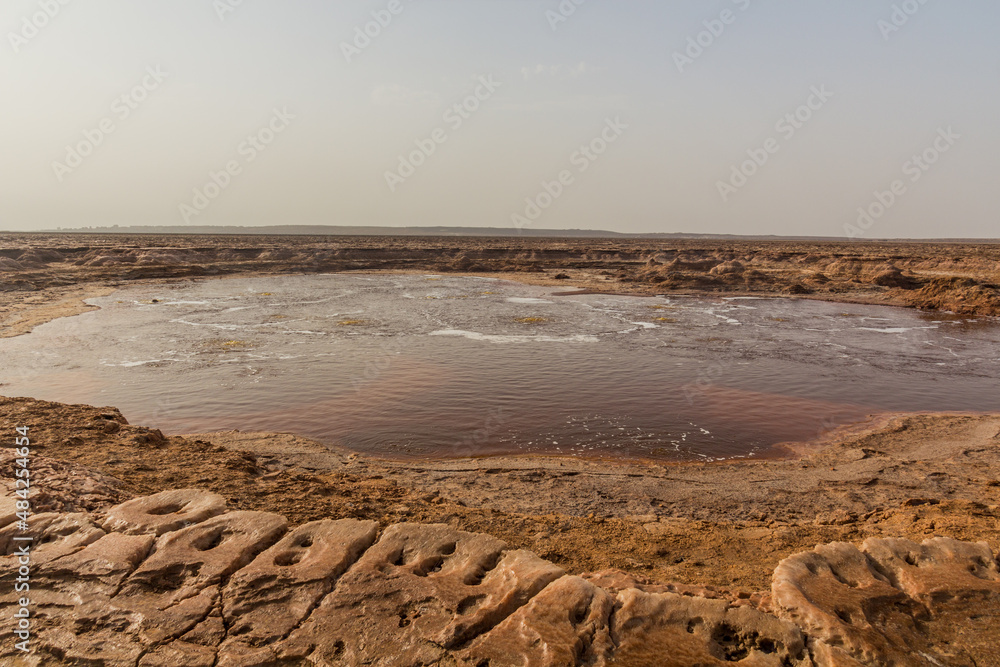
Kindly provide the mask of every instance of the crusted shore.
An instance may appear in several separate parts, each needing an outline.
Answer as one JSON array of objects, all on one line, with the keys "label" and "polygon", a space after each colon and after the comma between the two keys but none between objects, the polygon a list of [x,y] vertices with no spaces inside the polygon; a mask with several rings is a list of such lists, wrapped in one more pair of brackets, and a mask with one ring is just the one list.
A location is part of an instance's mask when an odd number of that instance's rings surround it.
[{"label": "crusted shore", "polygon": [[[15,651],[9,624],[0,629],[0,663],[35,665],[722,665],[1000,665],[997,547],[1000,543],[1000,414],[883,414],[817,442],[791,447],[788,459],[684,465],[519,457],[418,462],[371,459],[287,434],[234,432],[164,436],[154,424],[132,425],[115,409],[0,397],[0,434],[10,443],[17,426],[31,427],[33,455],[35,653],[27,658]],[[5,235],[0,238],[0,336],[23,335],[44,322],[86,311],[84,300],[133,283],[338,271],[417,271],[489,275],[556,287],[636,294],[776,295],[946,310],[968,316],[1000,315],[1000,245],[589,240]],[[0,588],[5,606],[13,603],[13,454],[0,448],[5,493],[0,505]]]},{"label": "crusted shore", "polygon": [[911,307],[970,315],[1000,316],[1000,244],[960,243],[642,240],[595,239],[367,237],[2,234],[0,238],[0,336],[21,335],[42,322],[88,309],[82,300],[128,284],[232,276],[359,271],[422,271],[486,275],[557,287],[635,294],[768,295]]},{"label": "crusted shore", "polygon": [[[506,459],[419,464],[372,460],[328,450],[294,436],[231,433],[184,438],[129,424],[115,409],[0,398],[0,431],[29,425],[33,438],[36,622],[36,664],[157,665],[724,665],[999,665],[1000,574],[995,551],[1000,539],[996,490],[1000,484],[1000,415],[902,415],[882,418],[796,460],[717,465],[613,466],[599,462]],[[13,512],[9,484],[0,533],[5,603],[11,602]],[[13,638],[5,627],[3,655],[14,661]],[[7,450],[0,464],[11,481],[14,453]]]}]

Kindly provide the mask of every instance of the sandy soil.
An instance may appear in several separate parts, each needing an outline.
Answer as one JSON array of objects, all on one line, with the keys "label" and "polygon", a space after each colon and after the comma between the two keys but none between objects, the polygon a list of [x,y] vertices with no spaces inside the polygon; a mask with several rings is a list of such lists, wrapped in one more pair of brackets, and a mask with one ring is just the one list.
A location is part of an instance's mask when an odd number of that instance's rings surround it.
[{"label": "sandy soil", "polygon": [[336,452],[296,436],[233,432],[168,438],[146,427],[129,425],[116,409],[65,405],[25,399],[0,398],[0,433],[28,424],[40,455],[85,466],[121,481],[121,493],[133,497],[172,488],[203,488],[224,496],[232,509],[266,510],[283,514],[295,525],[330,516],[372,519],[384,526],[403,521],[445,523],[463,530],[491,533],[517,548],[527,548],[573,573],[615,568],[656,580],[766,590],[774,567],[783,558],[821,543],[840,541],[859,542],[868,537],[906,537],[919,541],[935,535],[987,542],[994,551],[1000,546],[1000,415],[900,415],[872,420],[800,459],[733,464],[690,464],[671,466],[617,466],[595,461],[502,458],[413,464],[367,459],[348,452]]},{"label": "sandy soil", "polygon": [[37,326],[62,317],[71,317],[98,308],[85,303],[87,299],[104,296],[116,291],[114,287],[97,284],[83,284],[85,285],[43,289],[17,300],[0,298],[0,337],[12,337],[29,333]]}]

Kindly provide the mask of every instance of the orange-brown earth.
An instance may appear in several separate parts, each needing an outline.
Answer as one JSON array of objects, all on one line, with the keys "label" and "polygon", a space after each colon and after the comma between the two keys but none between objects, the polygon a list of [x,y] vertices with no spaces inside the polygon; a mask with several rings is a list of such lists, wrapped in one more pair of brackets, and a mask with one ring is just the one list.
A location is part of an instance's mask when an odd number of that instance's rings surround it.
[{"label": "orange-brown earth", "polygon": [[[1000,568],[995,555],[1000,539],[1000,415],[897,415],[847,430],[797,459],[719,465],[619,466],[562,459],[517,459],[408,463],[368,460],[289,435],[229,433],[181,437],[130,424],[114,409],[0,397],[0,432],[11,441],[17,427],[29,427],[33,445],[33,502],[41,513],[31,524],[40,542],[35,562],[36,655],[18,664],[171,665],[469,665],[815,665],[1000,665]],[[14,581],[12,528],[0,526],[0,582]],[[110,510],[110,505],[167,489],[204,489],[163,496]],[[17,656],[10,631],[0,628],[0,655]],[[14,479],[15,455],[0,450],[4,480]],[[204,504],[215,509],[198,519],[183,515]],[[0,523],[11,521],[9,487]],[[14,593],[0,593],[3,604],[14,604]],[[332,579],[314,579],[326,567]]]},{"label": "orange-brown earth", "polygon": [[[446,524],[454,529],[494,534],[513,548],[527,548],[572,574],[615,568],[634,578],[765,591],[780,560],[819,544],[902,537],[920,541],[937,536],[984,542],[992,554],[1000,543],[1000,417],[993,415],[905,415],[884,417],[791,460],[657,467],[546,459],[507,459],[416,463],[367,460],[289,435],[230,433],[166,438],[151,428],[128,425],[116,410],[0,398],[0,433],[11,434],[15,426],[30,425],[39,453],[55,462],[40,472],[36,489],[65,487],[76,464],[110,479],[103,504],[174,488],[200,488],[222,495],[230,509],[279,512],[295,527],[317,519],[349,517],[386,527],[403,521]],[[771,294],[946,310],[967,315],[1000,315],[1000,246],[987,244],[856,243],[410,238],[4,235],[0,237],[0,336],[19,335],[46,321],[88,309],[82,300],[128,284],[242,275],[348,271],[418,271],[490,274],[545,285],[642,294]],[[995,649],[1000,640],[985,622],[997,615],[996,597],[973,597],[943,611],[925,607],[935,623],[917,613],[911,630],[951,649],[934,654],[959,656],[952,664],[1000,664]],[[84,492],[60,496],[63,511],[97,511],[97,496]],[[939,664],[915,659],[897,664]]]},{"label": "orange-brown earth", "polygon": [[618,568],[664,581],[764,588],[778,560],[819,543],[891,536],[921,539],[936,535],[1000,544],[1000,415],[910,415],[883,417],[803,458],[730,464],[622,465],[553,458],[502,458],[418,463],[371,460],[290,435],[229,432],[185,437],[166,437],[148,427],[128,425],[118,410],[0,397],[0,432],[11,434],[17,425],[30,425],[38,454],[83,466],[121,480],[122,498],[176,488],[202,488],[222,495],[233,509],[278,511],[295,524],[326,517],[368,518],[385,525],[402,521],[445,523],[464,530],[488,532],[516,546],[528,548],[573,572]]}]

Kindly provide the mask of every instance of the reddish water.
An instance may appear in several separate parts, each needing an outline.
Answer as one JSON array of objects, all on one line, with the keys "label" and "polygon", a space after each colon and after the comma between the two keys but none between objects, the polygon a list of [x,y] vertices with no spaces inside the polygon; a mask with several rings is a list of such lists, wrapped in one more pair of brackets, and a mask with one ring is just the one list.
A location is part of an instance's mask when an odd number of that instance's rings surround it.
[{"label": "reddish water", "polygon": [[177,432],[233,429],[293,432],[376,455],[426,457],[535,453],[677,460],[760,456],[776,443],[809,440],[827,430],[875,412],[903,410],[1000,410],[1000,328],[995,321],[968,321],[897,309],[786,300],[715,300],[551,295],[551,290],[483,279],[351,275],[208,281],[173,287],[136,287],[96,301],[102,310],[44,325],[28,336],[0,341],[0,392],[46,399],[119,406],[130,420]]}]

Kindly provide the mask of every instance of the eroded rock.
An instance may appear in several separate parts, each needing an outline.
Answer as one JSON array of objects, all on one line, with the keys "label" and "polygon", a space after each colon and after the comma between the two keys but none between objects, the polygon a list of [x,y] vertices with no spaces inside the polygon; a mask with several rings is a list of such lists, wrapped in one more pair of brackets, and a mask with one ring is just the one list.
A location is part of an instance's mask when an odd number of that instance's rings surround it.
[{"label": "eroded rock", "polygon": [[615,651],[608,664],[659,667],[685,667],[689,665],[723,665],[732,664],[774,667],[810,667],[814,664],[807,650],[802,632],[793,624],[761,611],[748,604],[734,606],[727,601],[667,593],[650,594],[636,589],[627,589],[618,594],[615,611],[610,623],[610,631]]},{"label": "eroded rock", "polygon": [[[775,605],[779,615],[804,629],[813,637],[835,647],[840,647],[864,663],[885,663],[916,633],[915,616],[922,613],[922,609],[872,567],[865,555],[854,545],[842,543],[817,546],[814,551],[797,554],[781,562],[775,571],[772,589]],[[879,626],[893,626],[893,637],[887,637]]]},{"label": "eroded rock", "polygon": [[145,560],[150,551],[154,541],[154,535],[127,535],[119,533],[107,533],[78,551],[50,561],[39,568],[37,572],[54,581],[63,579],[71,586],[86,585],[89,589],[98,583],[111,592]]},{"label": "eroded rock", "polygon": [[654,667],[737,664],[752,667],[854,667],[858,665],[993,665],[1000,612],[1000,567],[989,546],[936,537],[920,544],[904,540],[870,539],[860,547],[836,542],[787,558],[775,571],[771,595],[648,581],[614,570],[576,577],[526,551],[509,551],[501,540],[440,525],[399,524],[386,528],[379,538],[375,523],[350,519],[315,521],[288,532],[285,518],[264,512],[223,512],[219,497],[187,489],[129,501],[110,510],[101,527],[90,513],[47,513],[31,517],[27,533],[14,523],[0,529],[0,581],[8,583],[0,604],[13,605],[19,564],[13,537],[32,537],[33,654],[21,656],[9,631],[0,636],[0,664],[129,666],[408,665]]},{"label": "eroded rock", "polygon": [[259,652],[268,655],[268,649],[259,650],[271,642],[283,639],[308,616],[325,595],[329,593],[340,576],[374,543],[377,533],[376,522],[345,519],[316,521],[293,530],[231,578],[224,592],[223,612],[229,632],[229,638],[220,655],[220,665],[243,664],[247,655]]},{"label": "eroded rock", "polygon": [[960,596],[968,598],[977,597],[992,601],[995,606],[1000,603],[1000,567],[987,543],[973,544],[939,536],[919,544],[904,539],[870,539],[863,543],[861,550],[874,561],[878,570],[896,587],[912,598],[931,608]]},{"label": "eroded rock", "polygon": [[250,563],[253,558],[276,542],[286,530],[287,522],[283,517],[271,513],[239,511],[229,513],[160,537],[155,543],[153,553],[124,583],[114,602],[117,606],[142,614],[144,632],[151,642],[182,636],[206,618],[219,601],[219,586],[234,572]]},{"label": "eroded rock", "polygon": [[387,528],[379,541],[339,580],[335,589],[277,651],[281,658],[358,662],[377,648],[387,665],[429,664],[441,659],[446,653],[491,628],[525,604],[547,584],[564,574],[561,569],[525,551],[504,552],[504,543],[490,536],[461,532],[444,525],[400,524]]},{"label": "eroded rock", "polygon": [[[0,555],[11,555],[28,539],[31,544],[31,562],[34,567],[76,552],[103,537],[105,533],[87,513],[44,513],[30,516],[27,528],[22,530],[16,522],[0,529]],[[0,572],[0,581],[4,580],[5,572]]]},{"label": "eroded rock", "polygon": [[182,489],[167,491],[150,496],[133,499],[110,509],[103,523],[105,530],[133,534],[147,534],[160,535],[202,522],[225,512],[226,508],[225,499],[216,494],[194,489]]},{"label": "eroded rock", "polygon": [[548,586],[527,605],[519,610],[490,632],[474,641],[461,655],[467,664],[534,666],[591,665],[604,663],[611,648],[607,623],[616,603],[614,597],[602,589],[578,577],[563,577]]},{"label": "eroded rock", "polygon": [[[121,491],[121,481],[73,463],[56,460],[36,454],[31,457],[30,472],[32,511],[37,513],[54,512],[66,513],[75,512],[94,512],[104,510],[128,497]],[[0,449],[0,480],[10,480],[4,484],[0,500],[0,527],[15,521],[14,503],[16,499],[18,473],[21,469],[17,463],[18,457],[15,449]]]}]

